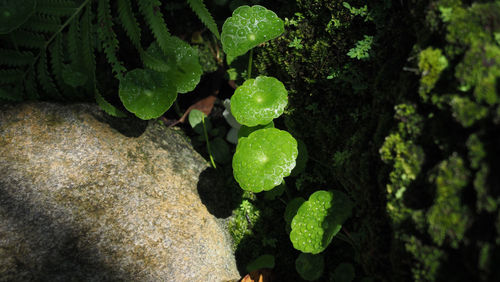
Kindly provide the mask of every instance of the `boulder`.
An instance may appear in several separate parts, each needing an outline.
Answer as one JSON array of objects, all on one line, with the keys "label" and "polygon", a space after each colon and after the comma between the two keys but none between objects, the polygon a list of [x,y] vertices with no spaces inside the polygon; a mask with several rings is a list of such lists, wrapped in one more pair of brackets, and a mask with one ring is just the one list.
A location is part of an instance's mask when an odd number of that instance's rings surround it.
[{"label": "boulder", "polygon": [[222,222],[207,211],[197,192],[198,176],[208,167],[206,161],[197,154],[182,135],[158,122],[143,123],[131,120],[120,120],[109,117],[95,106],[86,104],[62,105],[43,103],[30,103],[11,105],[0,105],[0,281],[229,281],[239,279],[230,238]]}]

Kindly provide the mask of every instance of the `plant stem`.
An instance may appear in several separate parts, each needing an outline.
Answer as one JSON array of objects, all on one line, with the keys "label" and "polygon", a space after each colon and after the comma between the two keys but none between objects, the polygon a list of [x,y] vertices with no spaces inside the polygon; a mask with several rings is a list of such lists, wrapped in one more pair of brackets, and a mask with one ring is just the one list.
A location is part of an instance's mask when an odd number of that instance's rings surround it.
[{"label": "plant stem", "polygon": [[207,149],[210,159],[212,165],[216,170],[216,166],[211,152],[210,145],[208,138],[208,134],[206,128],[205,121],[205,117],[203,117],[202,120],[204,132],[205,140],[207,145]]},{"label": "plant stem", "polygon": [[253,53],[253,49],[251,49],[250,52],[249,59],[248,68],[247,75],[247,79],[250,79],[251,77],[252,67]]}]

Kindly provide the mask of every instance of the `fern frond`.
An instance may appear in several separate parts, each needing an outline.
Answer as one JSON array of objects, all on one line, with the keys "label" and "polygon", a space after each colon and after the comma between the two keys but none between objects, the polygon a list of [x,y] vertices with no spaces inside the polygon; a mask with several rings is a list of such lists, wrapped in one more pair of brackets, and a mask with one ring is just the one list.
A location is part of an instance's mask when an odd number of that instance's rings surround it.
[{"label": "fern frond", "polygon": [[60,27],[60,19],[57,17],[39,14],[34,14],[26,23],[22,25],[22,28],[37,32],[41,32],[54,33],[58,31]]},{"label": "fern frond", "polygon": [[69,0],[38,0],[36,9],[38,13],[55,16],[68,16],[72,15],[75,11],[77,7],[76,2]]},{"label": "fern frond", "polygon": [[187,0],[188,3],[191,8],[196,14],[201,21],[216,37],[216,38],[220,40],[220,36],[217,25],[216,24],[213,18],[203,2],[203,0]]},{"label": "fern frond", "polygon": [[92,12],[90,6],[86,8],[82,17],[81,26],[81,46],[83,63],[84,68],[86,71],[88,79],[87,88],[88,92],[91,93],[95,90],[95,79],[96,65],[92,40],[93,40],[92,31]]},{"label": "fern frond", "polygon": [[112,28],[113,26],[111,13],[110,8],[109,0],[98,0],[98,11],[99,25],[98,32],[100,40],[103,46],[104,52],[108,61],[112,67],[112,71],[119,80],[123,77],[123,72],[127,71],[123,64],[118,58],[116,54],[118,50],[118,42],[117,37]]},{"label": "fern frond", "polygon": [[19,51],[4,49],[0,49],[0,65],[11,66],[11,67],[28,65],[32,64],[35,58],[31,52],[25,51]]},{"label": "fern frond", "polygon": [[0,99],[1,99],[14,102],[18,101],[22,101],[22,93],[19,88],[11,87],[4,87],[0,88]]},{"label": "fern frond", "polygon": [[31,68],[27,73],[24,79],[24,84],[23,82],[24,88],[25,96],[33,100],[39,99],[40,96],[37,90],[36,83],[36,78],[34,68]]},{"label": "fern frond", "polygon": [[38,49],[43,47],[45,43],[46,40],[44,36],[38,33],[30,32],[22,30],[15,30],[17,31],[11,33],[11,39],[14,43],[15,45],[23,47]]},{"label": "fern frond", "polygon": [[118,3],[118,16],[123,27],[126,33],[131,41],[137,49],[142,49],[141,44],[141,30],[132,9],[131,5],[130,0],[118,0],[117,5]]},{"label": "fern frond", "polygon": [[95,97],[96,101],[101,109],[103,110],[108,114],[115,117],[126,117],[126,115],[104,99],[101,95],[97,89],[95,89]]},{"label": "fern frond", "polygon": [[50,56],[50,60],[52,71],[54,75],[55,81],[64,94],[68,94],[69,90],[66,84],[65,84],[62,76],[63,72],[63,47],[62,34],[58,34],[52,44],[49,47]]},{"label": "fern frond", "polygon": [[143,15],[149,27],[158,43],[160,47],[165,53],[169,53],[169,49],[170,50],[174,49],[174,46],[170,39],[170,34],[166,25],[162,14],[160,10],[161,4],[160,0],[143,0],[138,2],[139,9]]},{"label": "fern frond", "polygon": [[24,72],[22,70],[18,69],[0,69],[0,84],[8,84],[18,82],[22,80]]},{"label": "fern frond", "polygon": [[66,38],[65,42],[67,46],[67,52],[70,62],[74,65],[79,65],[81,62],[81,58],[80,33],[80,22],[78,19],[74,19],[70,24],[66,36]]},{"label": "fern frond", "polygon": [[61,96],[55,84],[49,72],[47,60],[47,55],[46,50],[42,50],[40,54],[40,57],[37,63],[37,68],[38,80],[43,89],[48,95],[53,97],[56,98],[60,98]]}]

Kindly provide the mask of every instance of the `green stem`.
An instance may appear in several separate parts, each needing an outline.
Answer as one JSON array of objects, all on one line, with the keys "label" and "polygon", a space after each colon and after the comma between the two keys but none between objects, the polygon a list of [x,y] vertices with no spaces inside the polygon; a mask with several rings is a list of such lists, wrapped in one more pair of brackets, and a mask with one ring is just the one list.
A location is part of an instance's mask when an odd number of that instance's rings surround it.
[{"label": "green stem", "polygon": [[206,128],[205,122],[205,118],[203,116],[202,120],[204,132],[205,140],[207,145],[207,149],[210,159],[211,163],[214,168],[216,168],[216,167],[211,151],[210,144],[208,138],[208,134]]},{"label": "green stem", "polygon": [[250,52],[249,59],[248,68],[247,75],[247,79],[250,79],[251,77],[252,67],[253,53],[253,49],[251,49]]}]

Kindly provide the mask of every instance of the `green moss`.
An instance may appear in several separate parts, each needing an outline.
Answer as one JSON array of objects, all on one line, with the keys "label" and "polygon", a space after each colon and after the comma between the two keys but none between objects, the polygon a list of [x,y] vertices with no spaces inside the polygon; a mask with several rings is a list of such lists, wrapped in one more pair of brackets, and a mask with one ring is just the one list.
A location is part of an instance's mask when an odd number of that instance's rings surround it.
[{"label": "green moss", "polygon": [[238,245],[245,237],[253,234],[252,228],[260,217],[260,211],[251,202],[247,200],[243,200],[238,209],[234,210],[232,218],[229,222],[228,227],[230,233],[233,239],[233,246],[235,250]]},{"label": "green moss", "polygon": [[476,103],[465,97],[461,97],[454,95],[451,99],[450,104],[454,118],[458,121],[465,127],[469,127],[473,125],[477,121],[482,119],[487,116],[488,112],[488,108],[487,108]]},{"label": "green moss", "polygon": [[476,169],[478,169],[480,164],[485,157],[486,155],[485,149],[483,144],[479,138],[477,134],[471,134],[467,140],[466,145],[468,149],[468,156],[471,168]]},{"label": "green moss", "polygon": [[467,184],[469,172],[465,167],[463,161],[458,155],[454,154],[449,159],[442,162],[438,165],[436,173],[431,176],[431,182],[435,183],[436,187],[436,197],[433,205],[428,211],[427,216],[429,227],[428,231],[434,242],[440,246],[448,239],[449,244],[454,248],[458,248],[459,243],[463,240],[466,230],[470,224],[470,213],[467,207],[462,205],[460,198],[462,190]]},{"label": "green moss", "polygon": [[414,265],[412,272],[414,281],[435,281],[442,259],[445,258],[445,253],[441,250],[435,247],[423,244],[420,240],[413,236],[407,236],[402,240],[405,241],[405,246],[406,250],[412,254],[415,260]]},{"label": "green moss", "polygon": [[478,212],[484,211],[491,212],[495,212],[498,208],[499,203],[500,205],[500,199],[494,198],[496,197],[491,196],[491,190],[487,182],[487,178],[489,173],[489,169],[487,165],[483,164],[477,172],[473,183],[476,193],[476,206]]},{"label": "green moss", "polygon": [[434,87],[436,83],[439,79],[442,71],[448,66],[448,61],[440,49],[435,49],[430,47],[420,52],[419,57],[419,61],[418,66],[421,73],[420,86],[419,92],[424,101],[428,98],[427,96]]}]

